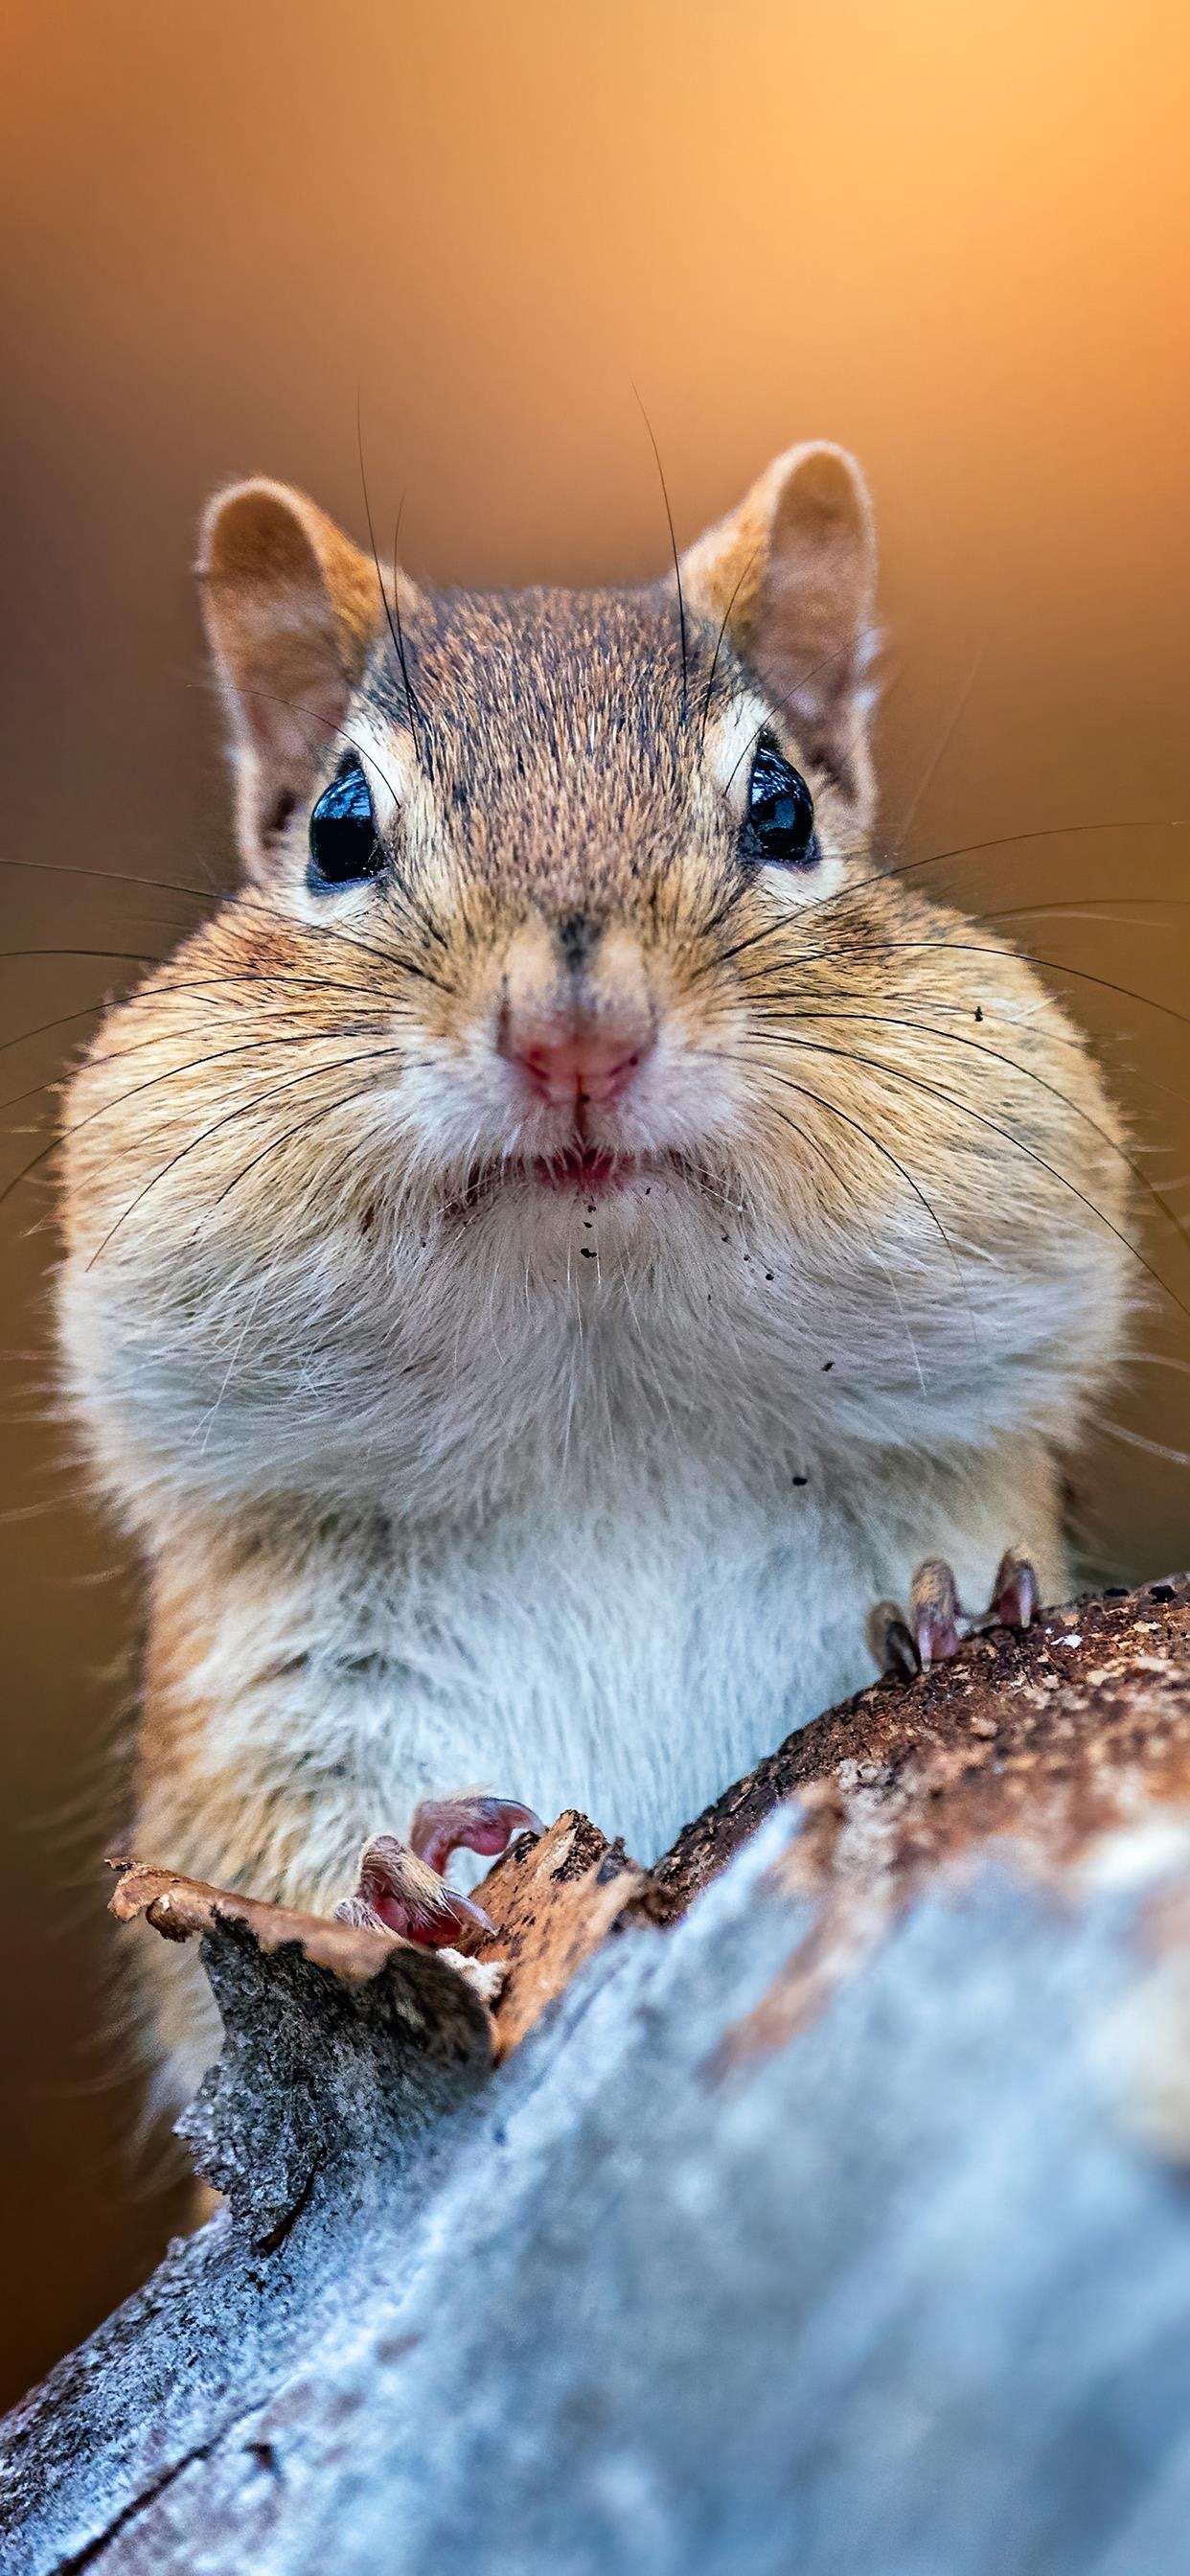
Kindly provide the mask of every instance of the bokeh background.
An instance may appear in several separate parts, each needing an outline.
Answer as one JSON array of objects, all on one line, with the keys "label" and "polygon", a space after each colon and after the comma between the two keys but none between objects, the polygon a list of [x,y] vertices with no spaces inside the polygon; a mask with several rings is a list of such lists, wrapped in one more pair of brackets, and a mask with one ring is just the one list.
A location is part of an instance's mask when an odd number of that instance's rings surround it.
[{"label": "bokeh background", "polygon": [[[405,499],[402,552],[429,581],[613,580],[662,569],[665,519],[633,380],[653,422],[683,540],[734,500],[772,451],[807,433],[850,442],[870,471],[884,536],[883,828],[912,855],[958,853],[924,875],[977,909],[1052,903],[1019,926],[1103,1044],[1157,1182],[1190,1212],[1188,925],[1190,762],[1185,720],[1190,532],[1186,493],[1187,112],[1190,26],[1183,8],[1129,0],[714,0],[457,0],[441,11],[399,0],[42,0],[7,14],[0,237],[4,298],[3,807],[0,1098],[57,1076],[102,996],[136,970],[105,953],[164,947],[194,909],[136,877],[222,882],[231,870],[222,760],[188,573],[201,498],[226,475],[259,468],[301,482],[362,537],[357,391],[378,525]],[[14,2394],[107,2309],[156,2255],[178,2208],[158,2148],[136,2146],[137,2090],[112,2002],[101,1854],[120,1832],[120,1754],[136,1643],[137,1582],[85,1493],[49,1404],[46,1277],[52,1258],[52,1156],[15,1178],[52,1137],[52,1089],[5,1109],[2,1236],[6,1458],[0,1536],[3,1812],[2,2395]],[[1155,1291],[1137,1361],[1080,1479],[1093,1553],[1110,1573],[1155,1571],[1190,1556],[1190,1471],[1160,1451],[1190,1448],[1186,1319]],[[1147,1256],[1190,1306],[1190,1260],[1171,1227],[1146,1228]]]}]

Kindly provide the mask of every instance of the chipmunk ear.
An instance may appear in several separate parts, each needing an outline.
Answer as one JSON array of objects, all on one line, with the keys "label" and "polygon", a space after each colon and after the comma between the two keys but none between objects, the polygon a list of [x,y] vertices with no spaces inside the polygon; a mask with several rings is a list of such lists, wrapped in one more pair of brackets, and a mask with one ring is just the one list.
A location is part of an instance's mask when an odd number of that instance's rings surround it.
[{"label": "chipmunk ear", "polygon": [[282,484],[257,477],[216,494],[203,519],[198,568],[205,625],[230,718],[236,773],[237,826],[244,863],[253,876],[265,874],[270,850],[294,807],[323,767],[383,613],[376,568],[307,497]]},{"label": "chipmunk ear", "polygon": [[866,734],[868,694],[860,684],[875,642],[871,625],[876,567],[874,520],[866,485],[855,461],[841,447],[821,442],[794,446],[774,461],[736,510],[704,535],[682,558],[683,590],[689,605],[726,633],[738,654],[751,665],[776,709],[786,712],[807,748],[864,802],[869,791]]}]

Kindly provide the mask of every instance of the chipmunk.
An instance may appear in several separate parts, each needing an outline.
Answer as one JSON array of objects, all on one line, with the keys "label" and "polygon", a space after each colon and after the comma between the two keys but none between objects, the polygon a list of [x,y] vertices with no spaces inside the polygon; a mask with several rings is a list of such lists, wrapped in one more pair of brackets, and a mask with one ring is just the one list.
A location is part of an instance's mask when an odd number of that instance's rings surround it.
[{"label": "chipmunk", "polygon": [[[1067,1588],[1062,1466],[1120,1353],[1127,1308],[1123,1131],[1080,1034],[1012,945],[874,857],[867,665],[876,565],[871,503],[857,465],[833,444],[796,445],[655,584],[612,591],[430,592],[348,540],[307,497],[264,478],[221,491],[205,516],[198,577],[230,728],[243,884],[108,1016],[68,1095],[61,1320],[68,1381],[101,1480],[145,1560],[150,1602],[136,1789],[138,1850],[209,1880],[447,1940],[468,1909],[437,1873],[574,1804],[646,1861],[760,1752],[871,1676],[864,1612],[878,1659],[906,1665],[954,1650],[964,1602],[1019,1621]],[[191,2091],[215,2037],[188,1958],[161,1945],[157,2020],[170,2094]]]}]

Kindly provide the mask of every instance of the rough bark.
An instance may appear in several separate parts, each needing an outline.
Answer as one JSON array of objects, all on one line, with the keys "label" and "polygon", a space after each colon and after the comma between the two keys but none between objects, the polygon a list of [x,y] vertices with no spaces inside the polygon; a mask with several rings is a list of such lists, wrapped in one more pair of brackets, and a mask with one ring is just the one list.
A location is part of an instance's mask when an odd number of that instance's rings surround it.
[{"label": "rough bark", "polygon": [[227,2195],[225,2208],[11,2418],[3,2439],[0,2563],[15,2576],[93,2566],[107,2576],[357,2576],[357,2571],[667,2571],[814,2576],[1181,2576],[1190,2511],[1190,2204],[1181,2181],[1190,2146],[1190,1580],[1053,1612],[1025,1639],[994,1632],[909,1687],[879,1685],[800,1732],[693,1824],[651,1874],[575,1815],[500,1861],[481,1891],[506,1977],[491,2010],[449,1959],[149,1871],[121,1873],[113,1910],[199,1940],[226,2027],[224,2054],[185,2124],[197,2167]]}]

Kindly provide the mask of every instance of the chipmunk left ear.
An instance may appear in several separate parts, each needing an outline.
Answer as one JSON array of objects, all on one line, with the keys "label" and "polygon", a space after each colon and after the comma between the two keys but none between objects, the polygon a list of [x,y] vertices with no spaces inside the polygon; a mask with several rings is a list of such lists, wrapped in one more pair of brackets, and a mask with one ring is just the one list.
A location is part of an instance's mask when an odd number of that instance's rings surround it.
[{"label": "chipmunk left ear", "polygon": [[218,493],[203,516],[198,567],[204,618],[230,721],[237,785],[237,821],[241,851],[249,876],[263,878],[287,817],[334,753],[347,707],[384,610],[375,566],[304,494],[259,476]]},{"label": "chipmunk left ear", "polygon": [[876,640],[871,623],[875,593],[876,551],[873,515],[867,488],[855,460],[839,446],[821,442],[794,446],[773,462],[735,511],[706,533],[682,558],[683,591],[689,607],[726,632],[736,652],[751,666],[778,714],[784,713],[810,752],[863,802],[869,792],[866,729],[869,695],[861,683]]}]

